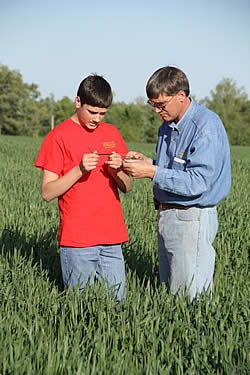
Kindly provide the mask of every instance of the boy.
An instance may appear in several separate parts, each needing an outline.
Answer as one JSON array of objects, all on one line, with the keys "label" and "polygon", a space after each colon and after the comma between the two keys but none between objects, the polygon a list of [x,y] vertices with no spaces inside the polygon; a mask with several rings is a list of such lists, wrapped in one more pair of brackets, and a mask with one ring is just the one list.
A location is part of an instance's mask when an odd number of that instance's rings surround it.
[{"label": "boy", "polygon": [[43,198],[48,201],[58,198],[60,221],[58,234],[63,281],[67,290],[70,282],[74,288],[79,280],[82,289],[89,279],[93,284],[93,277],[99,277],[107,279],[109,286],[114,286],[117,300],[121,299],[124,293],[125,279],[125,270],[121,244],[129,239],[124,221],[117,187],[125,193],[131,190],[130,177],[121,169],[122,163],[122,154],[126,154],[128,149],[117,128],[113,125],[103,122],[104,116],[112,102],[112,91],[108,82],[102,77],[95,74],[87,77],[80,84],[75,101],[76,112],[69,118],[51,130],[44,140],[34,165],[43,170],[41,190]]}]

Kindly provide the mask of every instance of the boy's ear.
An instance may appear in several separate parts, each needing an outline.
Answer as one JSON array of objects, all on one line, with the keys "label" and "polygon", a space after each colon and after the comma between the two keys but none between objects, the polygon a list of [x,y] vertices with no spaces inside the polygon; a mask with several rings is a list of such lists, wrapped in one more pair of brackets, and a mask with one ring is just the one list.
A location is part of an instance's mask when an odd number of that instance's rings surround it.
[{"label": "boy's ear", "polygon": [[79,109],[81,106],[81,101],[79,96],[78,95],[75,99],[75,105],[76,109]]}]

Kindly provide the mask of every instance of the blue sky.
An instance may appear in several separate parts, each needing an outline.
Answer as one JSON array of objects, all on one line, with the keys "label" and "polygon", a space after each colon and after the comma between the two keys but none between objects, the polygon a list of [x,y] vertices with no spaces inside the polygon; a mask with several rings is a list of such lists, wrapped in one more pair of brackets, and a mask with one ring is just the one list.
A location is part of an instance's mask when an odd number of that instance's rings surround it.
[{"label": "blue sky", "polygon": [[223,78],[232,78],[239,87],[243,86],[250,97],[250,0],[189,0],[170,1],[166,0],[149,1],[145,0],[104,1],[90,0],[67,1],[49,0],[40,1],[34,0],[10,0],[0,2],[0,63],[6,65],[11,69],[19,70],[25,83],[37,83],[43,98],[53,93],[57,100],[65,96],[74,99],[79,82],[89,74],[95,72],[104,76],[110,83],[115,93],[115,100],[129,103],[139,96],[146,97],[145,88],[147,80],[156,69],[166,65],[174,65],[184,70],[190,80],[191,92],[198,100],[208,95]]}]

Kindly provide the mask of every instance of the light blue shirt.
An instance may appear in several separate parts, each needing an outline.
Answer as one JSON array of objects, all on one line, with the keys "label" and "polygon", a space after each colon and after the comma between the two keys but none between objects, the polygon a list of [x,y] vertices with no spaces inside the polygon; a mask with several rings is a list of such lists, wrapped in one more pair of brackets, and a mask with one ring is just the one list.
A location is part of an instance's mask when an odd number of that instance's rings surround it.
[{"label": "light blue shirt", "polygon": [[231,181],[230,148],[226,132],[223,124],[218,115],[206,108],[206,107],[191,100],[189,107],[180,121],[176,124],[173,122],[163,122],[158,132],[157,155],[154,164],[157,166],[153,180],[153,190],[155,198],[160,202],[180,204],[186,206],[197,205],[203,207],[215,206],[220,201],[226,197],[230,189]]}]

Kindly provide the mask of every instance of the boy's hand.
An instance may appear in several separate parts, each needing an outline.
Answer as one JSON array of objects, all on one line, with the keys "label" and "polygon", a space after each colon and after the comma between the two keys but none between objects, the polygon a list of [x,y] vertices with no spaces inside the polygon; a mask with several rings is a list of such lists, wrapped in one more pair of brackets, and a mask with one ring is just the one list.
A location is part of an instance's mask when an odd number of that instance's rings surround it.
[{"label": "boy's hand", "polygon": [[117,171],[118,169],[119,171],[122,164],[122,159],[121,155],[116,153],[117,152],[111,152],[113,153],[109,156],[109,160],[104,163],[108,165],[109,169],[110,168]]},{"label": "boy's hand", "polygon": [[91,170],[95,169],[98,163],[99,157],[99,156],[96,150],[92,153],[88,154],[84,154],[80,163],[79,166],[82,173],[90,172]]}]

